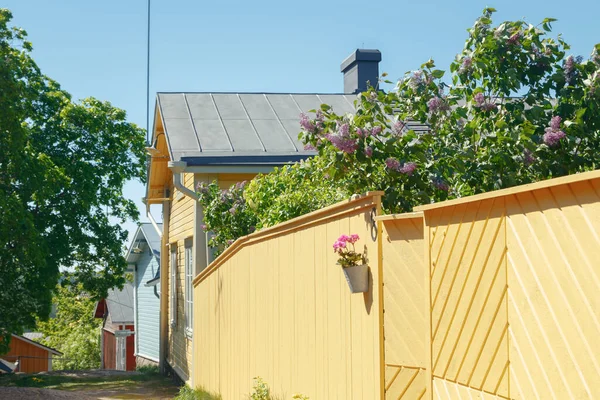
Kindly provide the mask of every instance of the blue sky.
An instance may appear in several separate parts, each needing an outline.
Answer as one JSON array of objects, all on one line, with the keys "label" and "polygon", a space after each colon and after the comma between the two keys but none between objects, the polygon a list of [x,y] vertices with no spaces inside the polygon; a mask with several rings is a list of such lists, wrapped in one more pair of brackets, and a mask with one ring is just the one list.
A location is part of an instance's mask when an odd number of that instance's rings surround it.
[{"label": "blue sky", "polygon": [[[342,60],[356,48],[378,48],[383,54],[379,72],[388,72],[391,79],[399,78],[405,71],[414,69],[431,57],[441,69],[446,69],[456,53],[462,49],[467,29],[487,6],[498,8],[494,21],[521,19],[537,24],[545,17],[557,18],[553,34],[561,33],[572,46],[572,54],[588,56],[594,44],[600,42],[600,2],[591,0],[558,1],[554,0],[507,0],[494,2],[433,0],[413,1],[290,1],[274,0],[234,1],[152,0],[151,59],[150,91],[197,91],[310,92],[340,92],[344,86],[339,68]],[[56,80],[77,99],[92,96],[109,101],[127,111],[130,121],[146,127],[146,44],[147,0],[4,0],[1,6],[10,9],[14,14],[13,24],[26,29],[34,46],[34,57],[44,73]],[[143,216],[141,200],[145,190],[140,183],[129,183],[124,194],[137,201]],[[132,235],[136,225],[126,224]]]}]

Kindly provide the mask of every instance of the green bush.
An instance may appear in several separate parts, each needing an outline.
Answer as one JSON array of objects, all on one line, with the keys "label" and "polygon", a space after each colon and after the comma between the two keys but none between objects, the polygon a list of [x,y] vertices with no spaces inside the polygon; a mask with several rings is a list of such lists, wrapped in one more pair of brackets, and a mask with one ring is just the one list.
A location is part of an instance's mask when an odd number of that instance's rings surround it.
[{"label": "green bush", "polygon": [[222,400],[222,396],[203,390],[205,389],[199,388],[193,389],[186,385],[181,387],[179,392],[173,400]]}]

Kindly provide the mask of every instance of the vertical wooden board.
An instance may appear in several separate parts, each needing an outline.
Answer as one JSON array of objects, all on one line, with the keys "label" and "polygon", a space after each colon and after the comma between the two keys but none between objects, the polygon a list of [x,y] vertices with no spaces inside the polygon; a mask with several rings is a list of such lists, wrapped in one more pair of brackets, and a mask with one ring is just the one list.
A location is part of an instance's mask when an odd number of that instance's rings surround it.
[{"label": "vertical wooden board", "polygon": [[[328,252],[326,267],[331,268],[328,271],[328,287],[329,285],[327,304],[328,339],[329,373],[331,383],[328,387],[328,393],[327,398],[332,399],[341,399],[345,397],[347,393],[345,374],[346,362],[343,352],[345,352],[345,337],[348,332],[342,322],[343,317],[340,304],[340,300],[342,296],[342,289],[347,290],[346,284],[343,280],[343,273],[337,264],[337,256],[332,252]],[[341,231],[344,227],[336,221],[332,221],[326,224],[326,244],[331,246],[342,233]]]},{"label": "vertical wooden board", "polygon": [[386,363],[399,365],[424,367],[428,364],[425,351],[427,331],[426,327],[429,313],[424,285],[428,272],[423,259],[424,244],[422,223],[419,218],[419,227],[415,226],[415,220],[385,221],[383,232],[383,266],[385,319],[385,355]]},{"label": "vertical wooden board", "polygon": [[[350,321],[349,326],[351,334],[349,342],[350,346],[351,362],[351,367],[349,376],[352,394],[355,399],[368,397],[372,397],[376,394],[372,392],[365,396],[365,391],[372,382],[374,370],[370,368],[363,370],[360,365],[373,365],[368,355],[374,348],[372,344],[377,342],[377,337],[372,337],[367,341],[369,329],[367,325],[371,322],[367,313],[365,302],[365,297],[369,297],[373,295],[374,282],[373,277],[377,278],[377,251],[369,244],[372,241],[365,228],[364,214],[349,217],[349,223],[348,234],[358,234],[360,239],[356,244],[356,251],[365,251],[369,258],[368,263],[370,270],[370,280],[369,284],[371,293],[363,294],[349,294]],[[373,309],[373,316],[376,316],[377,310]]]},{"label": "vertical wooden board", "polygon": [[269,274],[272,289],[270,299],[272,314],[271,334],[273,339],[272,340],[270,348],[273,365],[273,382],[275,393],[281,393],[284,389],[281,377],[281,369],[279,353],[279,348],[281,341],[280,324],[281,306],[279,300],[283,294],[282,294],[279,282],[282,267],[279,263],[280,257],[280,241],[276,240],[271,243],[265,241],[264,246],[269,248]]},{"label": "vertical wooden board", "polygon": [[318,224],[313,229],[313,241],[315,265],[315,366],[316,377],[315,388],[314,393],[304,393],[311,398],[326,398],[329,384],[329,367],[328,348],[327,341],[329,334],[327,319],[328,287],[328,275],[334,267],[327,264],[327,252],[331,251],[326,242],[326,226],[323,224]]},{"label": "vertical wooden board", "polygon": [[279,316],[280,336],[279,363],[281,382],[282,386],[288,388],[292,387],[292,366],[294,323],[294,292],[293,283],[294,266],[289,260],[293,250],[291,237],[288,235],[283,235],[278,240],[280,244],[279,253],[279,263],[280,267],[279,284],[279,288],[281,295],[279,302]]},{"label": "vertical wooden board", "polygon": [[[591,348],[588,342],[582,339],[581,328],[574,313],[574,307],[568,302],[563,285],[570,280],[567,272],[569,266],[560,250],[559,245],[553,238],[553,231],[548,221],[549,217],[547,211],[537,200],[534,194],[525,193],[520,195],[516,199],[520,206],[527,214],[527,233],[532,241],[529,245],[537,247],[541,257],[531,262],[531,277],[540,295],[540,300],[536,308],[543,311],[540,321],[550,343],[560,343],[559,347],[551,344],[556,359],[555,363],[560,363],[561,375],[565,381],[565,385],[571,388],[572,396],[579,396],[580,388],[586,390],[580,393],[591,397],[589,386],[597,374],[582,366],[587,363],[591,363],[585,347]],[[576,288],[571,279],[571,284],[574,293]],[[585,312],[583,308],[577,312]],[[574,298],[581,297],[578,293]]]},{"label": "vertical wooden board", "polygon": [[[522,354],[526,365],[534,377],[534,390],[544,392],[544,386],[548,387],[550,393],[554,393],[559,398],[571,398],[572,394],[565,384],[564,376],[559,368],[546,368],[550,365],[557,365],[558,361],[554,352],[555,346],[549,339],[547,330],[552,328],[542,322],[542,313],[546,313],[543,296],[538,286],[535,269],[532,264],[533,260],[543,257],[539,249],[534,243],[534,239],[529,233],[527,216],[522,214],[521,207],[516,198],[512,197],[507,199],[508,223],[508,244],[509,248],[508,265],[508,277],[511,290],[511,300],[510,320],[511,328],[514,334],[511,341],[511,354]],[[544,381],[544,385],[539,384]]]}]

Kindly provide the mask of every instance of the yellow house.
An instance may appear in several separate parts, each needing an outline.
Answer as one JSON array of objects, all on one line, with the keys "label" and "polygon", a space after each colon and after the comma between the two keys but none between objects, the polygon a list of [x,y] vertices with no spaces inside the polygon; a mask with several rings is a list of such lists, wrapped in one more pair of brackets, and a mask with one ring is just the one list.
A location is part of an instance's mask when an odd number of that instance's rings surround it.
[{"label": "yellow house", "polygon": [[[151,140],[146,201],[148,207],[153,204],[162,204],[163,226],[161,260],[161,295],[160,348],[161,367],[174,371],[182,381],[192,384],[193,369],[192,360],[194,337],[192,318],[193,300],[192,280],[213,260],[212,252],[207,247],[207,234],[202,230],[203,212],[194,190],[200,182],[218,182],[223,190],[235,183],[252,179],[256,174],[270,172],[273,167],[299,161],[315,153],[305,150],[298,139],[300,113],[319,108],[322,103],[330,104],[338,113],[354,112],[355,95],[331,94],[206,93],[157,93],[154,126]],[[150,221],[156,221],[149,212]]]}]

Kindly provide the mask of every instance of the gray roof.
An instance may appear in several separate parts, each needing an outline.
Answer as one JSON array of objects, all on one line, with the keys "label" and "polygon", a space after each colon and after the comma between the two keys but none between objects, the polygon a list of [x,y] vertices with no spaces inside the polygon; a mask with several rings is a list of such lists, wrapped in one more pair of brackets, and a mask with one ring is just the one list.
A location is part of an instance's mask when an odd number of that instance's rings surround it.
[{"label": "gray roof", "polygon": [[[262,165],[282,164],[301,160],[316,154],[314,151],[305,151],[303,144],[298,140],[300,113],[319,108],[321,104],[329,104],[337,114],[355,113],[354,102],[357,96],[352,94],[231,93],[157,93],[157,103],[165,131],[171,161],[185,161],[190,165],[241,165],[245,164]],[[426,125],[408,121],[406,129],[413,129],[419,131],[427,130]]]},{"label": "gray roof", "polygon": [[[161,239],[156,230],[149,221],[140,224],[127,250],[126,259],[129,263],[135,263],[141,255],[133,251],[134,247],[138,245],[147,244],[154,255],[158,257],[160,256],[161,243]],[[162,223],[157,223],[158,228],[162,230]]]},{"label": "gray roof", "polygon": [[22,334],[22,336],[30,340],[42,339],[44,337],[43,333],[39,332],[26,332]]},{"label": "gray roof", "polygon": [[129,323],[134,324],[133,295],[133,287],[131,283],[127,282],[124,286],[122,290],[110,289],[107,297],[105,300],[113,323],[123,323],[121,324]]},{"label": "gray roof", "polygon": [[258,93],[157,93],[157,102],[165,129],[171,160],[176,161],[187,161],[189,165],[234,164],[279,164],[301,160],[316,153],[312,151],[305,151],[303,145],[298,139],[300,113],[319,108],[322,103],[330,104],[338,114],[350,113],[354,112],[355,95],[336,94],[290,94]]}]

